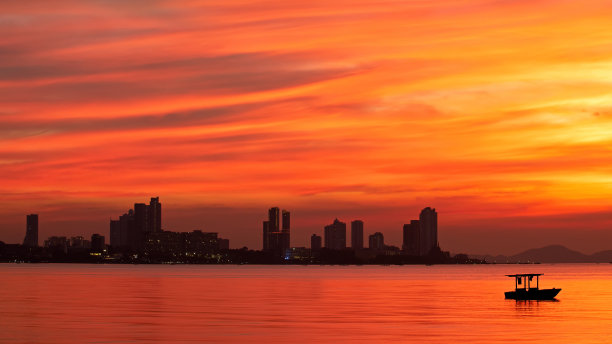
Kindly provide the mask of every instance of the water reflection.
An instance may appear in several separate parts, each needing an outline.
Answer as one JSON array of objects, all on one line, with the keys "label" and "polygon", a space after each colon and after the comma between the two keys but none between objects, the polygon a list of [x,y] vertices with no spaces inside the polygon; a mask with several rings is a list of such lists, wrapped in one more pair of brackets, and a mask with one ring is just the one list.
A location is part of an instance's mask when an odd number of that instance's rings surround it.
[{"label": "water reflection", "polygon": [[547,312],[547,304],[554,304],[560,301],[556,299],[551,300],[507,300],[507,303],[512,305],[517,314],[524,315],[531,315],[529,316],[538,315],[542,311]]},{"label": "water reflection", "polygon": [[326,342],[349,341],[373,342],[398,341],[494,343],[512,341],[516,328],[529,335],[530,342],[550,342],[552,333],[559,337],[558,329],[563,328],[563,339],[569,342],[605,342],[608,331],[602,325],[612,322],[611,311],[604,306],[612,303],[612,268],[608,266],[537,266],[540,270],[565,289],[557,301],[523,301],[505,300],[503,293],[508,287],[505,276],[515,266],[379,266],[345,267],[314,266],[302,267],[280,266],[154,266],[0,265],[0,301],[4,307],[0,315],[1,343],[59,343],[106,342],[156,343],[217,342]]}]

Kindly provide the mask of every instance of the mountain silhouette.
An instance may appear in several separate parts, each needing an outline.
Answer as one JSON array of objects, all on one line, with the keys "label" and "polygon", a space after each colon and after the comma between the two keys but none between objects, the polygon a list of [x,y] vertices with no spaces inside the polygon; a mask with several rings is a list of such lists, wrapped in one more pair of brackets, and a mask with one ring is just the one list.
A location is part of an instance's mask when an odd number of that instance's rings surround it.
[{"label": "mountain silhouette", "polygon": [[550,245],[542,248],[530,249],[516,255],[510,257],[510,260],[520,262],[529,262],[552,263],[562,262],[567,263],[574,263],[593,262],[592,258],[582,253],[567,248],[567,247],[559,245]]},{"label": "mountain silhouette", "polygon": [[561,245],[550,245],[545,247],[530,249],[515,255],[509,256],[500,255],[494,256],[490,255],[480,256],[470,256],[479,259],[484,259],[488,262],[493,263],[603,263],[612,262],[612,250],[601,251],[591,255],[587,255],[577,251],[573,250]]}]

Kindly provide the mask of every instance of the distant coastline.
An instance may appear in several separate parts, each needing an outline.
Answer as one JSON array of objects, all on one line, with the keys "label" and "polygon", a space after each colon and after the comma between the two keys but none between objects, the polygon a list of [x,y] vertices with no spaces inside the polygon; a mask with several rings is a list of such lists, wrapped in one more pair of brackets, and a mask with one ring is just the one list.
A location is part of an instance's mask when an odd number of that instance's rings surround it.
[{"label": "distant coastline", "polygon": [[478,260],[484,260],[490,263],[608,263],[612,262],[612,250],[606,250],[597,252],[589,255],[573,250],[561,245],[550,245],[539,248],[533,248],[511,256],[497,255],[469,255],[470,258]]},{"label": "distant coastline", "polygon": [[422,265],[445,264],[487,264],[484,260],[471,258],[464,254],[452,256],[447,252],[443,252],[439,248],[424,256],[414,256],[399,254],[392,255],[383,250],[362,249],[358,250],[349,249],[337,250],[322,249],[315,251],[303,248],[295,248],[291,250],[302,249],[301,253],[281,257],[272,252],[243,249],[233,249],[219,250],[213,254],[197,255],[143,255],[138,253],[130,254],[117,253],[103,254],[85,249],[58,251],[43,247],[32,248],[17,244],[4,244],[0,242],[0,262],[7,263],[80,263],[103,264],[227,264],[241,265],[250,264],[275,265]]}]

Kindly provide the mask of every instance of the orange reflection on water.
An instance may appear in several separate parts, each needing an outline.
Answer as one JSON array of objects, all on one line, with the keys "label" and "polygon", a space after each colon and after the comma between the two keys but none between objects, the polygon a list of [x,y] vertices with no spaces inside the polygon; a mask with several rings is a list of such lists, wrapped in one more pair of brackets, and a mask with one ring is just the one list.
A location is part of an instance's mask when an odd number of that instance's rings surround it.
[{"label": "orange reflection on water", "polygon": [[519,302],[503,299],[503,292],[514,286],[503,274],[523,272],[524,267],[509,265],[481,266],[367,266],[361,267],[313,266],[192,266],[17,265],[2,264],[0,268],[0,301],[3,305],[0,322],[3,343],[58,343],[109,342],[152,343],[221,342],[352,342],[503,343],[518,340],[543,343],[558,342],[605,342],[611,340],[608,327],[612,319],[612,265],[537,265],[537,271],[546,273],[542,287],[563,287],[558,302]]}]

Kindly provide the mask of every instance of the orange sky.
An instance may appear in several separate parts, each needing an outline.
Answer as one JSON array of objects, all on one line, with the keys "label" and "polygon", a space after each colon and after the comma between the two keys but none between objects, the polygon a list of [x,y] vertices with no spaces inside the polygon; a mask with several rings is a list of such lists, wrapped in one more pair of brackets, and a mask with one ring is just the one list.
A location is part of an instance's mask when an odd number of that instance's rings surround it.
[{"label": "orange sky", "polygon": [[307,1],[166,1],[39,0],[0,2],[0,241],[21,242],[25,232],[25,213],[40,213],[40,243],[49,235],[108,234],[108,218],[120,215],[134,203],[159,195],[164,206],[164,228],[178,231],[209,230],[231,239],[231,247],[260,247],[261,223],[270,205],[292,210],[292,245],[309,245],[308,237],[338,217],[346,222],[361,217],[367,233],[383,231],[388,244],[400,245],[402,224],[418,216],[419,209],[429,205],[438,209],[440,241],[443,249],[475,253],[515,253],[523,249],[557,242],[587,252],[612,248],[612,92],[612,54],[611,7],[607,1]]}]

